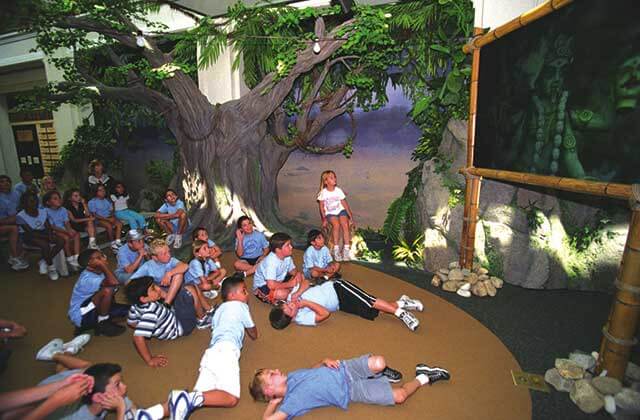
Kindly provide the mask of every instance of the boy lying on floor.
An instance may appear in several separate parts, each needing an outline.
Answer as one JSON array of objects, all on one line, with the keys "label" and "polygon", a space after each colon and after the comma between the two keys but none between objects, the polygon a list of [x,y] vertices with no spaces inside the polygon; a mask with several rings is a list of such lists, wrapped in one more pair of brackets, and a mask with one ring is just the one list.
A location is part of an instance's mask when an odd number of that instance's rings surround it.
[{"label": "boy lying on floor", "polygon": [[448,380],[450,376],[447,370],[437,367],[430,367],[424,364],[416,364],[416,378],[396,388],[391,387],[389,379],[382,372],[387,368],[385,359],[381,356],[365,355],[353,359],[345,360],[326,359],[309,369],[301,369],[285,374],[277,369],[261,369],[256,372],[249,389],[254,400],[269,402],[262,419],[275,420],[282,420],[300,416],[315,408],[335,406],[346,410],[350,402],[361,402],[366,404],[391,405],[401,404],[425,384],[432,384],[440,380]]},{"label": "boy lying on floor", "polygon": [[328,318],[331,313],[339,310],[356,315],[369,320],[374,320],[378,315],[380,311],[394,315],[403,322],[410,330],[415,331],[419,325],[419,321],[409,310],[423,311],[423,305],[420,301],[403,295],[395,302],[391,302],[380,299],[364,291],[357,286],[343,279],[330,280],[318,286],[310,287],[308,280],[303,279],[299,288],[289,296],[289,301],[277,304],[270,312],[269,319],[273,329],[285,329],[292,320],[299,325],[314,326]]}]

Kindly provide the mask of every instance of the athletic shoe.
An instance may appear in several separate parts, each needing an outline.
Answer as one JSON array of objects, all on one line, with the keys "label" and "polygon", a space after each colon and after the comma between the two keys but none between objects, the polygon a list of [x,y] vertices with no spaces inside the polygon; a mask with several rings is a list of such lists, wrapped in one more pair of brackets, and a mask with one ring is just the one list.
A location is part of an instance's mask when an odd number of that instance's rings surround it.
[{"label": "athletic shoe", "polygon": [[207,291],[203,291],[203,296],[207,298],[208,299],[214,299],[218,296],[218,292],[214,290],[209,290]]},{"label": "athletic shoe", "polygon": [[421,375],[426,375],[429,379],[429,384],[431,385],[436,382],[442,380],[450,380],[450,375],[448,371],[442,368],[438,367],[430,367],[425,364],[416,364],[416,376]]},{"label": "athletic shoe", "polygon": [[207,313],[202,318],[198,319],[196,323],[196,327],[199,329],[205,329],[211,327],[212,321],[212,317],[211,315]]},{"label": "athletic shoe", "polygon": [[334,246],[333,251],[333,257],[336,262],[340,262],[343,261],[343,257],[340,252],[340,248],[338,246]]},{"label": "athletic shoe", "polygon": [[171,420],[183,420],[188,419],[191,413],[197,408],[204,404],[204,398],[201,392],[193,392],[189,393],[186,391],[172,390],[168,397],[168,406]]},{"label": "athletic shoe", "polygon": [[73,257],[69,257],[68,259],[67,257],[67,264],[71,269],[72,271],[77,272],[83,269],[81,267]]},{"label": "athletic shoe", "polygon": [[220,305],[213,305],[210,310],[209,310],[205,313],[211,317],[213,317],[213,315],[219,306]]},{"label": "athletic shoe", "polygon": [[113,241],[110,246],[111,250],[114,254],[117,254],[120,247],[115,241]]},{"label": "athletic shoe", "polygon": [[45,361],[51,361],[54,355],[58,353],[63,353],[63,339],[55,338],[48,343],[39,350],[36,355],[36,360]]},{"label": "athletic shoe", "polygon": [[12,270],[17,271],[24,270],[28,268],[29,264],[25,261],[18,257],[10,257],[8,260],[9,265],[10,265]]},{"label": "athletic shoe", "polygon": [[45,260],[44,259],[40,259],[38,263],[39,269],[39,273],[42,275],[46,275],[48,271],[48,266]]},{"label": "athletic shoe", "polygon": [[172,234],[168,234],[170,235],[167,235],[166,240],[167,245],[170,246],[174,243],[176,235]]},{"label": "athletic shoe", "polygon": [[402,295],[397,302],[402,309],[413,311],[417,311],[422,312],[424,308],[423,303],[419,300],[410,298],[406,295]]},{"label": "athletic shoe", "polygon": [[113,336],[117,336],[122,334],[125,332],[126,328],[122,326],[118,325],[114,323],[109,319],[104,321],[98,322],[94,329],[96,335]]},{"label": "athletic shoe", "polygon": [[50,280],[55,281],[59,279],[59,274],[55,266],[56,265],[51,264],[53,265],[48,266],[47,269],[48,276]]},{"label": "athletic shoe", "polygon": [[402,373],[396,370],[389,367],[385,367],[385,369],[380,373],[387,378],[389,382],[393,383],[397,383],[401,381],[402,377]]},{"label": "athletic shoe", "polygon": [[93,240],[89,239],[88,249],[99,249],[99,246],[98,246],[96,241],[94,237]]},{"label": "athletic shoe", "polygon": [[182,236],[178,234],[175,235],[173,246],[175,250],[181,248],[182,244]]},{"label": "athletic shoe", "polygon": [[89,342],[91,338],[91,334],[80,334],[70,341],[63,344],[62,348],[65,353],[69,353],[74,355],[80,352],[85,345]]},{"label": "athletic shoe", "polygon": [[399,319],[402,320],[405,324],[410,330],[414,331],[418,328],[419,324],[419,320],[411,313],[407,311],[403,310],[398,316]]},{"label": "athletic shoe", "polygon": [[342,261],[350,261],[351,259],[350,251],[350,247],[345,247],[347,246],[343,247],[342,257]]}]

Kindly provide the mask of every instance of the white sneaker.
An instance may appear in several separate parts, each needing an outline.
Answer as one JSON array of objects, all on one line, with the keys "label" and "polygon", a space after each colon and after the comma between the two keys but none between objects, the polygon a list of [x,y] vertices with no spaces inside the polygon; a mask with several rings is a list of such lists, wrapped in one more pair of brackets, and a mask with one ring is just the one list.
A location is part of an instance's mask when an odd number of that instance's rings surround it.
[{"label": "white sneaker", "polygon": [[8,260],[9,265],[10,265],[12,270],[17,271],[23,270],[28,268],[29,264],[25,261],[21,259],[18,257],[10,257]]},{"label": "white sneaker", "polygon": [[51,361],[54,355],[58,353],[63,353],[63,339],[55,338],[48,343],[39,350],[36,355],[36,360],[45,361]]},{"label": "white sneaker", "polygon": [[70,341],[63,344],[62,347],[63,352],[72,354],[74,355],[80,352],[85,345],[89,342],[91,338],[91,334],[81,334],[76,337]]},{"label": "white sneaker", "polygon": [[81,270],[81,268],[74,257],[68,257],[67,259],[67,263],[69,267],[70,267],[72,271],[77,272]]},{"label": "white sneaker", "polygon": [[170,246],[174,243],[176,235],[172,234],[168,234],[166,238],[167,245]]},{"label": "white sneaker", "polygon": [[53,265],[48,266],[47,270],[49,279],[53,281],[55,281],[59,279],[59,274],[55,266],[56,265],[51,264]]},{"label": "white sneaker", "polygon": [[174,249],[178,249],[181,248],[182,244],[182,236],[178,234],[176,234],[174,239],[174,243],[173,245]]},{"label": "white sneaker", "polygon": [[210,290],[206,291],[203,291],[203,296],[208,299],[214,299],[218,296],[218,292],[214,290]]},{"label": "white sneaker", "polygon": [[419,324],[419,320],[411,313],[403,310],[398,316],[399,319],[403,321],[408,328],[412,331],[414,331],[418,328]]},{"label": "white sneaker", "polygon": [[47,269],[48,267],[46,262],[44,259],[40,259],[38,263],[39,267],[39,273],[42,275],[46,275],[48,271]]},{"label": "white sneaker", "polygon": [[340,247],[338,246],[334,246],[333,251],[333,256],[335,261],[339,262],[343,261],[343,258],[340,252]]},{"label": "white sneaker", "polygon": [[342,261],[350,261],[351,259],[350,251],[350,247],[346,246],[344,246],[343,249],[342,257]]},{"label": "white sneaker", "polygon": [[413,310],[421,312],[423,311],[424,307],[421,301],[416,299],[411,298],[406,295],[402,295],[397,302],[399,306],[403,309],[413,311]]},{"label": "white sneaker", "polygon": [[90,238],[88,246],[89,249],[99,249],[99,248],[95,239],[96,238]]},{"label": "white sneaker", "polygon": [[189,393],[185,391],[172,390],[168,397],[168,406],[171,420],[186,420],[192,412],[197,408],[203,405],[204,401],[204,398],[201,392],[193,392]]}]

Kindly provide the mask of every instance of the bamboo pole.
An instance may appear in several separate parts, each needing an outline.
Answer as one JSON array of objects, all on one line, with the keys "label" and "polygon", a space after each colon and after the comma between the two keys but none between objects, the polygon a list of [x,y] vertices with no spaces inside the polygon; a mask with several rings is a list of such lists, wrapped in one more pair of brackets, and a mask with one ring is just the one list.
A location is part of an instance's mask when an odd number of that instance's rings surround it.
[{"label": "bamboo pole", "polygon": [[474,168],[461,168],[459,173],[468,174],[508,182],[513,182],[528,185],[537,186],[597,196],[627,200],[632,197],[631,185],[601,182],[553,176],[549,176],[516,172],[501,170],[481,168]]},{"label": "bamboo pole", "polygon": [[[470,175],[465,177],[465,198],[463,224],[460,246],[459,259],[459,263],[462,268],[472,268],[474,251],[476,222],[477,222],[477,213],[479,201],[479,190],[480,186],[479,179]],[[475,142],[475,132],[477,112],[477,100],[480,58],[480,50],[474,50],[472,58],[472,67],[470,85],[470,100],[467,139],[467,148],[466,167],[473,167]],[[474,28],[474,35],[480,35],[482,32],[482,28]]]},{"label": "bamboo pole", "polygon": [[483,35],[475,37],[463,47],[463,51],[467,54],[488,44],[494,41],[543,17],[573,2],[573,0],[549,0],[524,13],[518,17],[490,31]]},{"label": "bamboo pole", "polygon": [[636,206],[633,210],[625,249],[617,278],[615,283],[617,290],[608,320],[603,329],[603,336],[596,368],[596,373],[606,370],[608,375],[616,378],[622,381],[630,355],[631,349],[637,342],[635,336],[640,320],[640,201],[634,201]]}]

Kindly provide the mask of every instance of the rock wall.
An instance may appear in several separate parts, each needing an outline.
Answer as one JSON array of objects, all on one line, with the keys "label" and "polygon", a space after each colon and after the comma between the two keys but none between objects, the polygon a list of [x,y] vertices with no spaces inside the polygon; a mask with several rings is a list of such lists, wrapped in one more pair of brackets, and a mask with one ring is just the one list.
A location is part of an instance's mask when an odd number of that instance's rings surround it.
[{"label": "rock wall", "polygon": [[[589,202],[586,196],[567,197],[555,191],[539,190],[483,179],[481,183],[479,217],[476,233],[475,258],[494,275],[503,278],[506,282],[528,288],[566,288],[586,290],[611,290],[621,260],[628,229],[629,212],[622,206],[612,211],[611,203],[593,200]],[[464,177],[457,173],[458,169],[465,166],[467,122],[451,120],[448,124],[438,151],[438,157],[423,163],[422,189],[419,193],[416,205],[419,221],[425,236],[425,269],[431,272],[448,267],[449,262],[458,260],[463,218],[463,196],[460,200],[460,190],[464,191]],[[576,247],[569,233],[593,239],[584,246]],[[611,220],[603,227],[602,208],[607,208]]]}]

